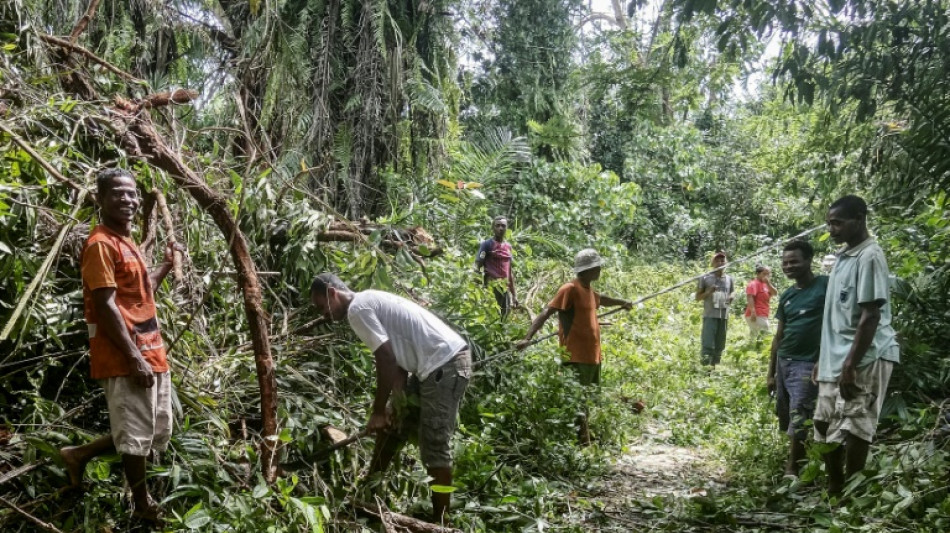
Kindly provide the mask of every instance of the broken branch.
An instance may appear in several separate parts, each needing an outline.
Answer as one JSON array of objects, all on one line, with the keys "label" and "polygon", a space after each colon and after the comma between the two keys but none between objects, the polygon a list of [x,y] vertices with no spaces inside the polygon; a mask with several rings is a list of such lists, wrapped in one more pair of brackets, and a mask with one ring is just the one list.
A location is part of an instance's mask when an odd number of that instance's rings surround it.
[{"label": "broken branch", "polygon": [[30,522],[44,530],[56,533],[62,533],[62,531],[49,523],[42,521],[4,498],[0,497],[0,502],[28,520]]},{"label": "broken branch", "polygon": [[[161,192],[156,188],[151,191],[161,212],[166,234],[166,238],[169,244],[176,244],[175,230],[172,217],[165,198]],[[180,283],[184,278],[181,263],[182,261],[181,252],[175,250],[173,254],[173,267],[175,280]]]},{"label": "broken branch", "polygon": [[75,44],[78,38],[88,25],[92,19],[101,0],[91,0],[91,1],[84,14],[77,22],[70,34],[69,42]]},{"label": "broken branch", "polygon": [[360,502],[356,502],[354,505],[358,511],[379,519],[401,528],[407,529],[415,533],[463,533],[459,529],[444,527],[440,525],[427,522],[384,509],[377,509],[376,506]]},{"label": "broken branch", "polygon": [[138,79],[106,61],[100,58],[90,51],[81,46],[65,40],[46,34],[38,34],[41,40],[60,47],[68,51],[76,53],[102,66],[111,72],[128,81],[133,83],[144,84],[144,81]]}]

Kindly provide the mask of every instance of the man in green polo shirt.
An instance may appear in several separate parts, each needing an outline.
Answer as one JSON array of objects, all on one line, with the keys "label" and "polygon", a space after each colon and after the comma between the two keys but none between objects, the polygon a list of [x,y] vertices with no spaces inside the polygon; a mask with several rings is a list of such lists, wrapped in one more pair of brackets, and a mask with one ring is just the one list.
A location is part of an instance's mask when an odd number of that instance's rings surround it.
[{"label": "man in green polo shirt", "polygon": [[811,378],[815,364],[818,359],[826,290],[828,285],[828,276],[815,276],[812,271],[813,247],[807,241],[793,240],[784,246],[782,260],[782,271],[795,285],[782,292],[776,314],[777,328],[771,347],[771,355],[767,381],[769,390],[776,392],[776,411],[782,431],[786,431],[790,439],[789,457],[785,467],[785,475],[797,476],[801,465],[806,458],[805,441],[807,434],[806,425],[812,418],[818,391]]},{"label": "man in green polo shirt", "polygon": [[839,199],[830,206],[826,219],[830,235],[835,242],[847,245],[839,254],[830,276],[826,297],[819,359],[815,374],[819,387],[819,397],[814,417],[815,441],[842,444],[824,455],[829,481],[829,494],[840,494],[846,479],[864,468],[894,364],[899,363],[899,348],[891,320],[888,267],[882,249],[869,234],[867,227],[867,203],[857,196],[849,195]]}]

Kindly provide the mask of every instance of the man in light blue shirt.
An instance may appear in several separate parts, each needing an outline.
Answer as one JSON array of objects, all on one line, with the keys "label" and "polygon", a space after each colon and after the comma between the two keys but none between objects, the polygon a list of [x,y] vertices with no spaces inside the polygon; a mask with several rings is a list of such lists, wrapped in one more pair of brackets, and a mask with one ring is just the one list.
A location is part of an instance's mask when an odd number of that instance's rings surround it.
[{"label": "man in light blue shirt", "polygon": [[867,205],[863,199],[850,195],[841,198],[830,206],[826,219],[830,235],[836,243],[846,243],[831,272],[826,295],[819,359],[814,372],[819,388],[818,404],[814,416],[815,438],[817,442],[837,443],[842,445],[824,455],[829,481],[829,494],[840,494],[847,478],[863,470],[874,435],[893,365],[899,362],[899,348],[891,320],[889,271],[882,249],[867,231]]}]

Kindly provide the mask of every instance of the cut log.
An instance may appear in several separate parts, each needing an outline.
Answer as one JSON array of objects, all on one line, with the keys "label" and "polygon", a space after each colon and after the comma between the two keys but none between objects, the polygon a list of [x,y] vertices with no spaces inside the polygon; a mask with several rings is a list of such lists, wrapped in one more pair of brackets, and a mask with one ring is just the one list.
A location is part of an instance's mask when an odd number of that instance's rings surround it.
[{"label": "cut log", "polygon": [[342,431],[331,426],[323,426],[320,431],[325,438],[330,441],[331,445],[335,445],[347,439],[347,434]]}]

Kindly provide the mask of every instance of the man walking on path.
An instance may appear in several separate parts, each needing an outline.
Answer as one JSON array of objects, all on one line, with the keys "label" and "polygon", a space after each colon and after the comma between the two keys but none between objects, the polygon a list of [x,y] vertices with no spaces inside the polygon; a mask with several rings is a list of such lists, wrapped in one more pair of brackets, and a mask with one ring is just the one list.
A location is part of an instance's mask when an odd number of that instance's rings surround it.
[{"label": "man walking on path", "polygon": [[785,469],[785,475],[797,476],[802,462],[806,459],[805,442],[807,434],[806,426],[813,416],[818,389],[811,379],[815,364],[818,359],[828,276],[815,276],[812,271],[813,247],[807,241],[793,240],[783,248],[782,267],[784,274],[796,284],[782,293],[776,314],[777,328],[772,341],[767,383],[769,391],[776,393],[776,408],[780,429],[787,432],[790,439],[790,450]]},{"label": "man walking on path", "polygon": [[[566,364],[574,370],[582,386],[600,385],[601,359],[600,326],[597,316],[597,309],[601,306],[620,306],[628,310],[632,308],[632,303],[625,300],[602,295],[593,290],[592,283],[599,279],[603,263],[601,256],[593,249],[583,249],[576,255],[574,265],[575,279],[561,286],[545,310],[540,313],[532,323],[524,339],[516,343],[516,348],[522,350],[528,346],[533,337],[553,314],[558,313],[559,325],[558,333],[560,345],[568,351],[571,359]],[[579,441],[585,445],[590,443],[590,436],[587,413],[579,413],[578,418],[578,428]]]},{"label": "man walking on path", "polygon": [[894,364],[899,363],[899,346],[891,321],[889,286],[889,271],[882,249],[869,234],[867,227],[867,203],[857,196],[849,195],[839,199],[830,206],[826,219],[830,235],[835,242],[847,245],[839,254],[830,276],[826,297],[819,360],[814,374],[819,386],[818,402],[814,416],[815,438],[817,442],[841,444],[824,455],[830,494],[840,494],[847,478],[863,470],[874,434]]},{"label": "man walking on path", "polygon": [[505,241],[508,225],[507,217],[498,216],[493,219],[492,227],[493,238],[486,239],[480,244],[475,263],[475,273],[481,273],[484,269],[483,278],[484,284],[491,287],[500,309],[502,317],[506,317],[512,308],[518,308],[519,304],[516,295],[512,264],[513,255],[510,243]]},{"label": "man walking on path", "polygon": [[701,334],[701,361],[703,365],[710,365],[714,368],[720,361],[725,347],[729,310],[734,294],[734,282],[732,277],[724,273],[727,258],[725,252],[717,251],[714,255],[710,265],[716,270],[699,279],[695,299],[703,302],[703,322]]},{"label": "man walking on path", "polygon": [[[470,351],[464,339],[434,315],[410,300],[385,292],[373,290],[353,292],[335,274],[325,273],[314,278],[310,292],[311,301],[324,316],[335,321],[347,319],[353,330],[374,354],[377,377],[377,385],[371,414],[366,430],[377,435],[370,473],[385,471],[412,431],[417,431],[421,458],[434,485],[448,487],[452,485],[452,459],[450,441],[455,430],[459,404],[472,374]],[[450,504],[450,493],[432,490],[433,520],[440,524]],[[408,401],[408,397],[416,397],[419,401]]]},{"label": "man walking on path", "polygon": [[167,446],[172,430],[171,385],[166,354],[157,319],[154,293],[172,267],[174,251],[183,251],[181,245],[168,244],[162,263],[151,274],[138,248],[131,238],[133,220],[140,203],[135,181],[130,172],[118,168],[103,170],[96,179],[101,223],[93,230],[84,247],[81,264],[85,318],[89,329],[91,376],[103,385],[108,408],[111,433],[82,446],[66,447],[60,450],[72,486],[80,487],[86,464],[96,456],[117,452],[121,454],[125,475],[133,495],[133,517],[152,522],[160,521],[160,507],[150,497],[146,484],[146,458],[151,451],[163,451]]},{"label": "man walking on path", "polygon": [[768,318],[770,314],[770,299],[777,294],[777,290],[770,281],[771,271],[768,267],[759,265],[755,270],[755,278],[749,282],[746,288],[747,304],[745,314],[745,319],[749,326],[750,332],[750,337],[758,343],[761,333],[770,333],[770,326]]}]

